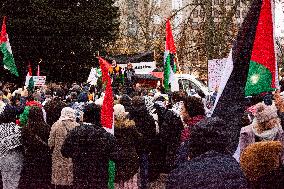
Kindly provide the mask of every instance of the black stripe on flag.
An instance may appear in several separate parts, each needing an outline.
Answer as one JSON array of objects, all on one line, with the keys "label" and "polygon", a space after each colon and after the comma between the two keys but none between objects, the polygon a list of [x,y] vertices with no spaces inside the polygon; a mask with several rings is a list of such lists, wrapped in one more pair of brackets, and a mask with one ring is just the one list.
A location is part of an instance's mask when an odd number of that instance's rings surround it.
[{"label": "black stripe on flag", "polygon": [[262,4],[262,0],[254,0],[246,16],[238,33],[237,38],[233,45],[231,58],[233,63],[233,69],[231,73],[223,91],[218,101],[213,113],[212,117],[217,116],[221,118],[227,122],[229,131],[231,135],[233,148],[231,146],[231,150],[235,149],[237,143],[240,129],[242,127],[241,122],[242,117],[245,110],[245,88],[253,46],[259,17],[261,9]]}]

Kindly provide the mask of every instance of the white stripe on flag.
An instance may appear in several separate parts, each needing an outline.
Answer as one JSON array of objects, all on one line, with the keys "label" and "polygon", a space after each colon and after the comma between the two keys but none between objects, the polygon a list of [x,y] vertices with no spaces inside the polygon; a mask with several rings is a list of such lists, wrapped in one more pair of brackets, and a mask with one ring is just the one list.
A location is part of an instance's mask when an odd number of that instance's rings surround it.
[{"label": "white stripe on flag", "polygon": [[[273,31],[274,46],[275,58],[276,59],[275,62],[276,60],[275,67],[276,67],[275,72],[275,85],[277,89],[280,89],[279,80],[278,69],[278,65],[277,61],[278,63],[277,58],[278,60],[277,51],[276,38],[275,29]],[[275,18],[275,10],[273,8],[271,9],[272,13],[272,18]],[[273,24],[273,28],[275,28],[276,28],[275,19],[272,19]],[[275,6],[275,4],[273,0],[271,0],[271,7],[276,7]]]},{"label": "white stripe on flag", "polygon": [[227,83],[233,70],[234,65],[233,65],[232,48],[229,55],[229,57],[227,59],[224,71],[223,72],[221,78],[220,87],[219,85],[217,96],[213,107],[211,111],[213,113],[219,100],[219,98],[220,98]]}]

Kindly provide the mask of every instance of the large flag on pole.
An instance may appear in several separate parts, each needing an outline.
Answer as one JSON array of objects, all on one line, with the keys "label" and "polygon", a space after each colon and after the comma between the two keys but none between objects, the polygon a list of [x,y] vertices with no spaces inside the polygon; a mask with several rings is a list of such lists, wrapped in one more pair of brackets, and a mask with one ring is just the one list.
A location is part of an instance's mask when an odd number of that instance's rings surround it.
[{"label": "large flag on pole", "polygon": [[176,71],[175,57],[176,53],[176,48],[174,42],[174,40],[170,23],[170,22],[169,18],[166,23],[166,40],[165,44],[164,63],[164,86],[167,92],[169,89],[169,84],[173,82],[174,78],[174,74]]},{"label": "large flag on pole", "polygon": [[214,105],[213,116],[219,116],[227,121],[233,135],[231,140],[238,140],[239,130],[242,124],[236,125],[240,121],[245,109],[245,96],[258,94],[274,90],[277,81],[276,76],[277,67],[276,62],[274,44],[274,40],[272,10],[272,4],[270,0],[254,0],[240,29],[239,30],[237,37],[226,63],[226,69],[222,76],[217,97]]},{"label": "large flag on pole", "polygon": [[6,31],[6,17],[4,17],[2,26],[1,35],[0,43],[1,45],[0,47],[3,54],[3,60],[4,68],[7,69],[13,74],[18,77],[19,75],[15,63],[12,52],[11,47],[9,41],[8,35]]},{"label": "large flag on pole", "polygon": [[[111,83],[111,79],[108,72],[111,66],[107,61],[100,57],[99,58],[99,62],[102,74],[102,81],[106,84],[104,100],[103,99],[103,104],[101,110],[101,123],[104,128],[109,132],[114,135],[114,127],[113,122],[114,118],[113,111],[114,102],[112,88]],[[110,189],[114,189],[115,169],[115,164],[113,161],[109,161],[108,174],[109,172],[108,184],[108,188]]]},{"label": "large flag on pole", "polygon": [[101,125],[107,129],[111,129],[112,130],[111,133],[113,134],[113,101],[114,101],[113,97],[113,93],[111,83],[111,79],[108,73],[108,71],[111,66],[107,61],[100,57],[99,60],[100,66],[102,73],[102,81],[106,84],[105,93],[105,94],[101,111]]}]

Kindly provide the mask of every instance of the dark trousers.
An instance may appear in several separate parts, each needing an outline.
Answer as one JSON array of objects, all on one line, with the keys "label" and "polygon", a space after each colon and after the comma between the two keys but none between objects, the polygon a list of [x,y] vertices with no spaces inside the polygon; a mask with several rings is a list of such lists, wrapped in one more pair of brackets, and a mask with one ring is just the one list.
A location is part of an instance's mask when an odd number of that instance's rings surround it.
[{"label": "dark trousers", "polygon": [[141,156],[140,163],[140,188],[143,189],[147,189],[148,183],[148,178],[149,162],[149,155],[147,153],[143,153]]}]

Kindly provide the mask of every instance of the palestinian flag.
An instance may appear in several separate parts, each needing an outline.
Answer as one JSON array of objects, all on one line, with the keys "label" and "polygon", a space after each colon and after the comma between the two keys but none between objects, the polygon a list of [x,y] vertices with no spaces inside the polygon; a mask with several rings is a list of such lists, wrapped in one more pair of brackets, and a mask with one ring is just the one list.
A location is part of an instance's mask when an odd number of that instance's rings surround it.
[{"label": "palestinian flag", "polygon": [[15,63],[12,52],[11,47],[9,41],[8,35],[6,31],[6,17],[4,17],[2,26],[0,42],[1,46],[0,47],[3,54],[3,60],[4,68],[9,70],[10,72],[16,76],[19,76]]},{"label": "palestinian flag", "polygon": [[111,132],[113,135],[113,105],[114,107],[113,100],[114,102],[112,89],[111,82],[111,78],[108,73],[108,71],[111,66],[107,61],[102,58],[99,58],[100,67],[102,72],[102,82],[106,84],[105,93],[105,94],[101,111],[101,122],[102,126],[108,129],[111,129],[110,133]]},{"label": "palestinian flag", "polygon": [[[102,125],[109,133],[114,134],[114,129],[113,120],[114,118],[113,111],[114,102],[112,89],[111,82],[111,78],[109,75],[109,69],[111,66],[107,61],[100,57],[99,58],[99,62],[102,74],[102,82],[106,84],[104,100],[103,99],[103,104],[101,110],[101,123]],[[109,161],[108,174],[109,172],[108,184],[108,188],[110,189],[114,189],[115,169],[115,164],[113,161]]]},{"label": "palestinian flag", "polygon": [[173,82],[174,78],[174,74],[176,71],[175,58],[176,52],[176,48],[174,42],[174,40],[170,23],[170,22],[169,18],[166,23],[166,40],[165,44],[164,63],[164,86],[166,91],[170,90],[169,89],[169,84]]},{"label": "palestinian flag", "polygon": [[270,0],[254,0],[248,13],[240,29],[236,40],[227,61],[225,72],[222,76],[221,83],[219,89],[220,89],[216,101],[219,101],[214,112],[217,112],[223,102],[227,103],[232,102],[232,103],[237,102],[245,97],[275,90],[277,81],[277,68],[275,52],[272,11],[272,4]]},{"label": "palestinian flag", "polygon": [[28,70],[25,82],[25,86],[28,86],[29,84],[29,80],[31,79],[32,75],[32,68],[30,62],[29,62],[28,66]]},{"label": "palestinian flag", "polygon": [[225,120],[230,128],[231,135],[232,140],[238,141],[238,136],[241,126],[241,122],[245,107],[246,101],[245,96],[254,95],[264,92],[273,91],[276,85],[277,80],[276,77],[277,68],[275,55],[272,13],[272,5],[270,0],[254,0],[251,5],[250,9],[247,14],[239,31],[235,42],[227,60],[225,72],[222,76],[217,97],[215,103],[212,116],[219,116]]}]

